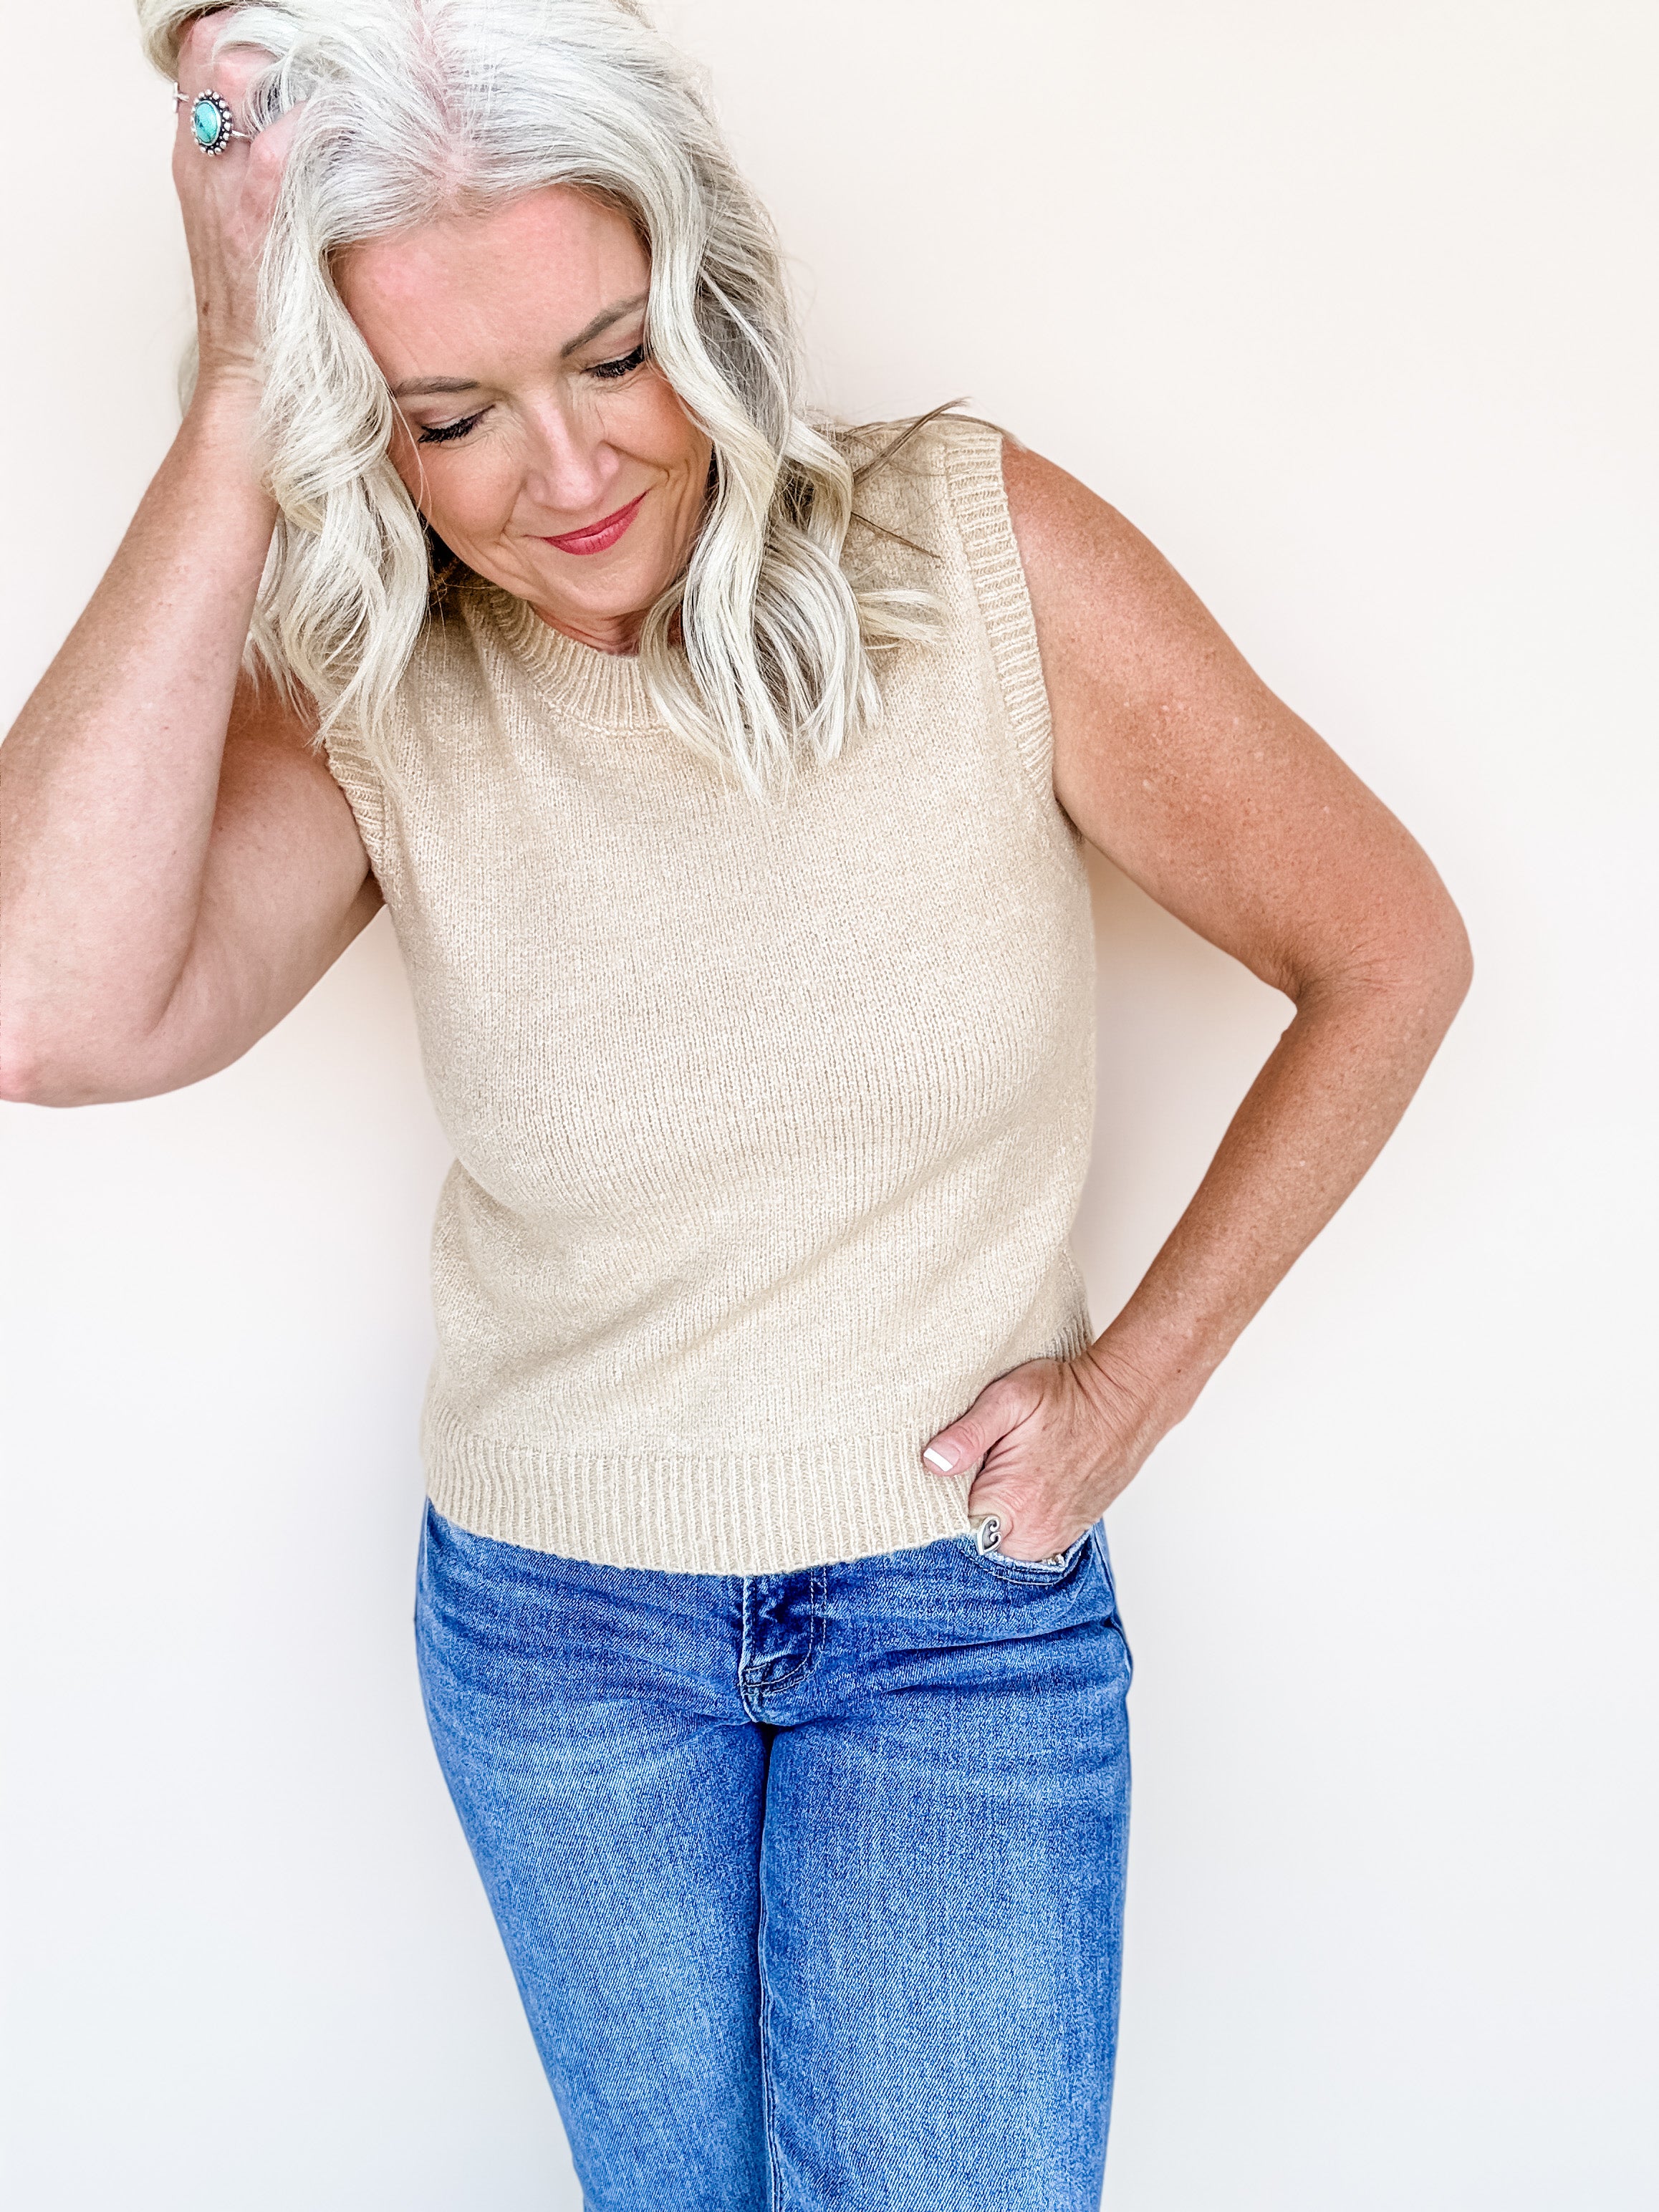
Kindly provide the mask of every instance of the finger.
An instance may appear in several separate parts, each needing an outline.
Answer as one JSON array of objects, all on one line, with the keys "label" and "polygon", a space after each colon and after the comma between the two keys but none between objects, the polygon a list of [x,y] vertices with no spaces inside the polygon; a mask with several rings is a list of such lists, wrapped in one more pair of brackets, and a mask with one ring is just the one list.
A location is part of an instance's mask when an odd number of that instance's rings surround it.
[{"label": "finger", "polygon": [[256,166],[280,173],[286,162],[298,121],[306,104],[304,100],[297,100],[271,123],[254,135],[249,153]]},{"label": "finger", "polygon": [[248,149],[247,190],[245,205],[249,217],[262,237],[272,216],[303,102],[298,102],[255,136]]},{"label": "finger", "polygon": [[922,1449],[922,1463],[939,1476],[956,1475],[978,1466],[993,1446],[1025,1419],[1031,1408],[1031,1394],[1008,1377],[1000,1377],[986,1387],[963,1414],[933,1437]]},{"label": "finger", "polygon": [[[233,110],[235,131],[252,136],[246,95],[253,82],[270,67],[276,58],[266,49],[247,44],[230,46],[215,58],[212,18],[200,18],[193,27],[191,37],[181,46],[176,78],[180,126],[188,132],[191,106],[204,92],[212,91]],[[239,137],[224,151],[228,154],[243,141]]]},{"label": "finger", "polygon": [[179,46],[178,64],[180,70],[190,70],[193,71],[204,70],[210,61],[219,27],[211,12],[197,16],[188,25]]},{"label": "finger", "polygon": [[247,75],[268,65],[275,58],[270,51],[246,40],[234,41],[219,50],[224,30],[223,18],[228,9],[222,7],[194,18],[178,49],[177,80],[182,88],[186,83],[186,76],[198,84],[240,70],[244,82]]},{"label": "finger", "polygon": [[1006,1557],[1032,1560],[1050,1560],[1065,1552],[1084,1528],[1075,1508],[1048,1492],[1048,1485],[1032,1486],[1029,1475],[1018,1481],[992,1472],[981,1474],[971,1484],[965,1504],[969,1522],[976,1528],[989,1516],[996,1522],[994,1548]]},{"label": "finger", "polygon": [[[224,181],[244,173],[253,191],[252,205],[268,216],[289,154],[299,117],[306,103],[299,100],[262,130],[249,129],[246,139],[237,137],[210,162],[215,175]],[[201,153],[191,131],[189,101],[180,106],[180,143],[175,150],[175,172],[180,161],[189,166]],[[222,94],[232,106],[239,133],[244,127],[242,110],[225,93]]]}]

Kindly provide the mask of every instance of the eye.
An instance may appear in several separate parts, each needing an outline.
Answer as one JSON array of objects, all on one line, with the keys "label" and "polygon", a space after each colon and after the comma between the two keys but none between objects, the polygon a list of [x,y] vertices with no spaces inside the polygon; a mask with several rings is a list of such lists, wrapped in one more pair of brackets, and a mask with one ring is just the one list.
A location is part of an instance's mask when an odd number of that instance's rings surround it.
[{"label": "eye", "polygon": [[450,441],[465,437],[482,417],[484,410],[481,410],[468,416],[447,423],[425,427],[420,431],[416,442],[422,445]]},{"label": "eye", "polygon": [[595,378],[604,380],[617,380],[629,374],[644,364],[647,358],[647,349],[643,341],[627,355],[592,367],[587,373]]}]

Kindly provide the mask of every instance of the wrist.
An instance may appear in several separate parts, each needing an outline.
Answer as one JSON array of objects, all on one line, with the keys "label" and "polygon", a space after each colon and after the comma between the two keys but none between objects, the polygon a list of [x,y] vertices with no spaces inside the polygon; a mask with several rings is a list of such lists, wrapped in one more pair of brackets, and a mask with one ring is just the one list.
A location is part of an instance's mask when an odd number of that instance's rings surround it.
[{"label": "wrist", "polygon": [[193,417],[241,421],[251,425],[258,415],[263,384],[254,364],[234,361],[200,362],[186,411],[186,420]]},{"label": "wrist", "polygon": [[216,371],[211,377],[198,379],[179,429],[179,443],[185,453],[210,459],[216,476],[228,484],[231,478],[241,480],[266,497],[258,434],[261,393],[258,382],[249,377]]},{"label": "wrist", "polygon": [[1140,1441],[1144,1453],[1182,1419],[1195,1401],[1213,1364],[1190,1357],[1190,1350],[1166,1338],[1150,1343],[1122,1316],[1103,1333],[1073,1363],[1081,1381],[1116,1428]]}]

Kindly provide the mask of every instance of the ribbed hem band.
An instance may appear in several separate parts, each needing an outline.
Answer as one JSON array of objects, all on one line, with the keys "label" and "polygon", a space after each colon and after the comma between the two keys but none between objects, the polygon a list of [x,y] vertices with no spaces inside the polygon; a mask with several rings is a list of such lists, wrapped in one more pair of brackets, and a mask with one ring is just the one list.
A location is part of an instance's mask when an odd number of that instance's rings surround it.
[{"label": "ribbed hem band", "polygon": [[912,1431],[797,1450],[720,1455],[558,1450],[512,1445],[469,1435],[435,1407],[422,1424],[428,1492],[439,1511],[469,1532],[524,1547],[611,1565],[729,1575],[776,1573],[915,1547],[968,1530],[967,1478],[935,1476],[920,1463],[921,1439]]}]

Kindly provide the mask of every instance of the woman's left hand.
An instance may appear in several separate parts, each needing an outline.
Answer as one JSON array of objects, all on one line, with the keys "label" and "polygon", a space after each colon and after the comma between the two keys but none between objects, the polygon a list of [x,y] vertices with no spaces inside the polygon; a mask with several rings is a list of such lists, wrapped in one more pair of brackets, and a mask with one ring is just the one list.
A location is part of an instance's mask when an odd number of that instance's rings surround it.
[{"label": "woman's left hand", "polygon": [[1130,1383],[1091,1352],[1071,1360],[1036,1359],[1012,1370],[987,1386],[963,1414],[934,1436],[923,1449],[923,1464],[942,1478],[979,1465],[967,1501],[974,1522],[994,1512],[1001,1528],[996,1547],[1000,1555],[1027,1560],[1048,1559],[1070,1547],[1127,1486],[1157,1439],[1145,1408]]}]

